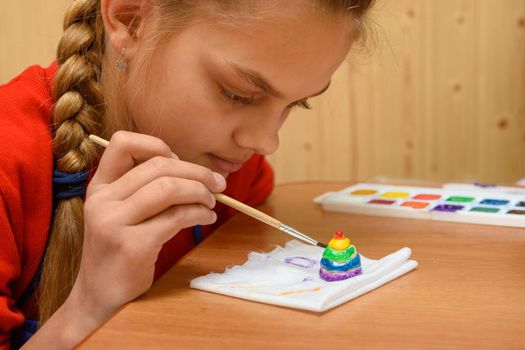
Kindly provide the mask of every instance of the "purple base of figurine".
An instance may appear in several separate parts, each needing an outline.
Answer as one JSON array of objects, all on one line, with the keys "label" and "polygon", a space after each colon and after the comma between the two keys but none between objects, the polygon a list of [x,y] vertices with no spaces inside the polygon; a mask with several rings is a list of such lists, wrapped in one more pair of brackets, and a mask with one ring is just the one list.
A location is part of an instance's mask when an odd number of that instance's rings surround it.
[{"label": "purple base of figurine", "polygon": [[353,269],[349,271],[345,272],[328,272],[321,268],[319,271],[320,278],[328,282],[344,280],[362,274],[362,270],[361,268]]}]

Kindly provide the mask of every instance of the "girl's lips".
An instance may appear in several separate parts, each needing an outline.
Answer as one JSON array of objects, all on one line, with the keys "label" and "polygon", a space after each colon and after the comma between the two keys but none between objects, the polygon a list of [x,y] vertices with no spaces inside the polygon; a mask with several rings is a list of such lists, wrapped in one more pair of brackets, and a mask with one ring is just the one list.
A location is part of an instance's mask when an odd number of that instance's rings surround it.
[{"label": "girl's lips", "polygon": [[220,173],[230,173],[238,171],[242,166],[245,163],[241,161],[232,161],[221,158],[212,154],[210,154],[210,159],[212,164],[215,169],[213,169],[217,171]]}]

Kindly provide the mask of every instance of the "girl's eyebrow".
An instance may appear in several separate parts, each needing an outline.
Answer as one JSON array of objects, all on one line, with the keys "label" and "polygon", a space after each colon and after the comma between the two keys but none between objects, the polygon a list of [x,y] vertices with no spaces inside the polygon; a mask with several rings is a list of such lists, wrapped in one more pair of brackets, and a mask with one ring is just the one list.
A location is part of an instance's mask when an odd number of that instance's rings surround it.
[{"label": "girl's eyebrow", "polygon": [[[276,89],[261,76],[261,74],[255,71],[241,66],[235,63],[228,61],[226,61],[229,66],[232,67],[235,72],[238,76],[246,81],[253,86],[275,97],[281,97],[283,94]],[[325,92],[329,87],[331,83],[331,79],[326,86],[318,92],[308,97],[317,96]]]}]

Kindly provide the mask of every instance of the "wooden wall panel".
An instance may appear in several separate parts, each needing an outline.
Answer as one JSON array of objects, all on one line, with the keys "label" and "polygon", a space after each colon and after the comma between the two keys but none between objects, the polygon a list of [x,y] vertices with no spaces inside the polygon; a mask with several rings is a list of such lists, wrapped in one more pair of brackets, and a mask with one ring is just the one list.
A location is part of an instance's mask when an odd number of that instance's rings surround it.
[{"label": "wooden wall panel", "polygon": [[478,150],[479,127],[478,98],[476,91],[479,84],[478,79],[478,47],[479,39],[477,35],[479,14],[478,8],[480,0],[446,0],[438,2],[432,1],[428,3],[431,7],[428,12],[432,15],[432,25],[430,34],[433,44],[427,56],[427,61],[433,72],[424,78],[429,79],[430,107],[428,118],[431,127],[425,130],[432,134],[429,157],[433,161],[427,175],[432,178],[443,179],[448,178],[474,178],[478,175],[479,166],[477,154]]},{"label": "wooden wall panel", "polygon": [[[313,100],[314,111],[295,110],[281,131],[281,149],[269,159],[275,167],[278,182],[310,180],[366,180],[379,177],[444,181],[461,180],[508,183],[525,176],[525,0],[378,0],[372,17],[378,42],[368,52],[354,53],[335,74],[332,85],[326,94]],[[61,33],[62,14],[70,0],[47,1],[25,0],[21,1],[2,1],[0,15],[0,83],[5,82],[31,64],[47,65],[52,59]]]},{"label": "wooden wall panel", "polygon": [[[349,180],[365,180],[379,177],[441,181],[475,181],[509,183],[525,176],[525,53],[525,0],[446,0],[442,1],[422,0],[385,0],[378,2],[373,18],[378,24],[379,45],[373,55],[364,59],[354,56],[342,69],[350,74],[347,86],[338,91],[330,90],[326,96],[319,97],[315,107],[322,108],[313,114],[309,112],[297,112],[283,128],[281,148],[271,159],[276,168],[278,182],[301,180],[332,179],[347,175]],[[334,151],[326,148],[318,153],[298,147],[297,139],[317,149],[323,148],[321,133],[295,120],[309,118],[319,114],[323,119],[337,121],[339,126],[331,137],[337,139],[351,138],[345,144],[348,149]],[[346,105],[340,111],[348,110],[348,115],[325,117],[330,113],[323,100],[345,101]],[[288,164],[291,159],[295,164],[282,169],[280,164]],[[329,170],[320,168],[323,163],[329,163]],[[305,130],[307,135],[299,136]]]},{"label": "wooden wall panel", "polygon": [[62,33],[62,22],[63,14],[69,2],[68,0],[54,0],[50,1],[32,0],[20,0],[14,1],[0,0],[0,84],[5,83],[29,66],[35,64],[47,66],[54,58],[56,46]]},{"label": "wooden wall panel", "polygon": [[479,74],[480,80],[478,89],[480,109],[480,132],[479,155],[481,166],[479,170],[482,178],[490,180],[511,181],[515,179],[516,175],[523,174],[525,161],[525,1],[513,0],[505,1],[505,5],[498,1],[484,0],[481,9],[479,31],[480,40],[479,57]]}]

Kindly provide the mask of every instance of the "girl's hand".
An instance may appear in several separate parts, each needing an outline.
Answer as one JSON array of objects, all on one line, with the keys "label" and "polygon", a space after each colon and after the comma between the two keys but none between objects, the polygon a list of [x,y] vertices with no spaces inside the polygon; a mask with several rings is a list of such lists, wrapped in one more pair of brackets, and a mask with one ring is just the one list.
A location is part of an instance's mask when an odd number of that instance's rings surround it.
[{"label": "girl's hand", "polygon": [[179,160],[164,142],[152,136],[120,131],[114,134],[102,157],[97,171],[87,189],[84,211],[84,243],[79,273],[69,299],[84,302],[84,309],[90,310],[90,316],[101,322],[121,306],[147,291],[152,284],[155,264],[162,245],[184,228],[199,224],[206,225],[216,221],[216,215],[211,209],[216,205],[213,193],[224,191],[226,184],[223,176],[201,166]]}]

